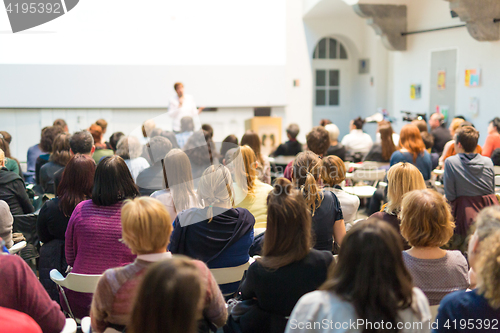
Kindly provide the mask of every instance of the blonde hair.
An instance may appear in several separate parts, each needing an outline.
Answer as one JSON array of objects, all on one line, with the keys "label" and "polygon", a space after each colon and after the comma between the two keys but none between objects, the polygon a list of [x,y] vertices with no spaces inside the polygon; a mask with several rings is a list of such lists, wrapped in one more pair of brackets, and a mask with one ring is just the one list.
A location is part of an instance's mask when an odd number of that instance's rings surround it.
[{"label": "blonde hair", "polygon": [[480,277],[479,287],[479,291],[489,302],[490,306],[496,309],[500,308],[500,231],[497,232],[485,239],[485,244],[482,248],[480,255],[478,264],[479,268],[478,273]]},{"label": "blonde hair", "polygon": [[3,150],[1,148],[0,150],[0,164],[4,164],[2,163],[5,162],[5,154]]},{"label": "blonde hair", "polygon": [[401,207],[402,199],[404,194],[414,190],[421,190],[426,188],[426,184],[420,171],[412,163],[401,162],[392,166],[389,170],[387,176],[388,180],[387,195],[389,200],[385,211],[392,214],[397,214]]},{"label": "blonde hair", "polygon": [[150,197],[140,197],[138,198],[126,200],[121,209],[122,239],[125,244],[129,247],[134,254],[143,254],[152,253],[160,249],[166,249],[173,229],[170,216],[164,205],[159,201]]},{"label": "blonde hair", "polygon": [[196,198],[196,193],[195,195],[190,161],[186,153],[179,149],[173,149],[165,155],[163,169],[165,186],[170,189],[174,204],[175,211],[180,212],[191,207],[190,206],[191,198]]},{"label": "blonde hair", "polygon": [[426,190],[417,190],[407,193],[403,197],[401,211],[399,216],[401,221],[401,233],[411,246],[422,247],[440,247],[446,244],[453,235],[455,226],[451,213],[451,209],[443,195],[440,194],[433,190],[424,189]]},{"label": "blonde hair", "polygon": [[316,154],[311,151],[306,151],[298,154],[293,163],[293,179],[295,186],[299,188],[303,195],[307,205],[311,211],[313,217],[316,209],[320,207],[323,197],[317,183],[321,176],[322,162],[320,158]]},{"label": "blonde hair", "polygon": [[475,229],[480,241],[485,240],[488,236],[497,231],[500,231],[500,206],[491,206],[487,207],[480,211],[476,218],[476,222],[474,225]]},{"label": "blonde hair", "polygon": [[464,121],[463,119],[459,118],[454,118],[451,123],[449,129],[450,127],[451,134],[454,135],[456,131]]},{"label": "blonde hair", "polygon": [[225,166],[219,164],[215,166],[213,165],[208,167],[203,173],[198,184],[198,193],[200,204],[202,200],[207,208],[208,205],[207,214],[207,219],[211,222],[213,218],[213,205],[217,203],[229,203],[232,207],[234,204],[232,182],[232,178],[230,172]]},{"label": "blonde hair", "polygon": [[322,170],[321,175],[324,184],[331,186],[337,185],[341,183],[345,180],[346,176],[346,172],[345,163],[339,157],[334,155],[323,157],[322,161],[323,167],[320,169]]},{"label": "blonde hair", "polygon": [[[232,161],[235,166],[235,173],[234,171],[235,180],[239,187],[248,195],[255,197],[255,182],[257,178],[257,169],[256,171],[257,164],[256,157],[254,151],[247,145],[245,145],[240,147],[234,151]],[[239,152],[240,156],[237,156]]]}]

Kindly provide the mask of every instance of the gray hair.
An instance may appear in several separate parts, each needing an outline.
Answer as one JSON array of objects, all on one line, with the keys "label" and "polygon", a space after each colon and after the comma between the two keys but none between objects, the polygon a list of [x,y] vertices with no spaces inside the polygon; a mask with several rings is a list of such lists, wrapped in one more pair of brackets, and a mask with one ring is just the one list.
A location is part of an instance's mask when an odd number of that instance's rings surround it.
[{"label": "gray hair", "polygon": [[287,127],[286,131],[292,138],[296,138],[300,131],[300,129],[298,125],[294,123],[292,123]]},{"label": "gray hair", "polygon": [[119,141],[117,145],[116,155],[120,156],[125,160],[131,159],[130,160],[140,157],[142,153],[142,146],[137,138],[133,136],[123,136]]}]

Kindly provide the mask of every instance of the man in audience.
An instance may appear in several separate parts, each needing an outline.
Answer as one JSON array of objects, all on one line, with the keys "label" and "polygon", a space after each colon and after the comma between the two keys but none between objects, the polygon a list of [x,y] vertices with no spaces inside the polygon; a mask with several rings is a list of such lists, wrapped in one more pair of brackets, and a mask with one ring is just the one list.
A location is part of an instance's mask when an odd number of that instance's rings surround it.
[{"label": "man in audience", "polygon": [[471,197],[489,195],[495,193],[495,176],[493,164],[490,158],[488,158],[474,152],[476,148],[479,136],[478,131],[471,126],[466,126],[457,130],[456,136],[455,147],[457,154],[446,159],[444,171],[444,186],[446,198],[451,202],[461,196],[467,196]]},{"label": "man in audience", "polygon": [[181,124],[180,133],[176,134],[176,139],[179,146],[182,149],[189,138],[193,134],[194,130],[194,125],[193,118],[191,117],[183,117],[181,120]]},{"label": "man in audience", "polygon": [[65,133],[69,133],[69,130],[67,124],[64,119],[57,119],[53,122],[53,126],[57,126],[62,127]]},{"label": "man in audience", "polygon": [[203,108],[196,108],[194,98],[190,95],[184,93],[184,87],[182,83],[178,82],[173,85],[177,95],[170,100],[167,114],[173,119],[173,123],[172,127],[174,132],[179,133],[181,130],[181,119],[184,117],[196,117],[202,112]]},{"label": "man in audience", "polygon": [[165,188],[164,184],[163,169],[163,160],[167,154],[172,148],[171,142],[166,138],[162,136],[156,136],[151,139],[150,143],[147,144],[146,149],[149,155],[149,158],[151,162],[151,166],[140,173],[137,178],[136,183],[142,196],[150,196],[153,192],[161,190]]},{"label": "man in audience", "polygon": [[435,113],[430,116],[429,124],[431,129],[431,133],[434,138],[434,145],[431,151],[436,153],[441,154],[443,151],[445,144],[452,139],[449,130],[445,126],[444,119],[444,115],[439,113]]},{"label": "man in audience", "polygon": [[298,142],[296,138],[299,133],[300,129],[298,125],[293,123],[288,126],[286,131],[287,133],[288,141],[279,145],[275,151],[270,156],[294,156],[301,152],[302,152],[302,143]]},{"label": "man in audience", "polygon": [[[306,136],[306,142],[308,150],[309,150],[316,154],[317,154],[321,159],[328,149],[330,145],[330,140],[329,133],[324,127],[320,126],[315,126]],[[291,161],[286,167],[284,173],[284,177],[292,181],[293,162],[295,161]]]}]

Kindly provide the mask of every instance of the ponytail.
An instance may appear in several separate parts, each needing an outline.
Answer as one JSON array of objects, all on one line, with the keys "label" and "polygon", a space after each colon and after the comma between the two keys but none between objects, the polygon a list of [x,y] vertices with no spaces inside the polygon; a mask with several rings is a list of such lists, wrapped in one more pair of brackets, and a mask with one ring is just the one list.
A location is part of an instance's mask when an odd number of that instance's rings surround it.
[{"label": "ponytail", "polygon": [[217,203],[229,203],[234,206],[234,202],[232,186],[232,178],[228,169],[224,166],[219,164],[219,165],[209,167],[203,172],[198,185],[198,191],[200,202],[202,199],[206,207],[208,206],[207,213],[207,217],[209,224],[212,220],[214,215],[213,212],[213,206]]},{"label": "ponytail", "polygon": [[317,184],[320,178],[322,163],[321,159],[317,155],[310,151],[306,151],[299,154],[295,160],[293,166],[293,177],[295,184],[300,190],[305,199],[307,205],[311,211],[313,217],[316,209],[319,208],[323,199],[321,192]]}]

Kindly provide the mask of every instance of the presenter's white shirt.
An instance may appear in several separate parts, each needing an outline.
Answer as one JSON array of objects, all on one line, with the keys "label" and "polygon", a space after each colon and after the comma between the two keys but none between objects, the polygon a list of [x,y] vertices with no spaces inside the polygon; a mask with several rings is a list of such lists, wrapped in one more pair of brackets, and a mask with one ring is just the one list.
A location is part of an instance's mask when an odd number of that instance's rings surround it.
[{"label": "presenter's white shirt", "polygon": [[179,106],[179,98],[177,95],[169,100],[169,105],[167,114],[173,118],[173,130],[179,132],[180,132],[181,128],[181,119],[184,117],[192,117],[196,124],[197,117],[198,115],[198,111],[195,104],[193,96],[184,93],[184,100],[182,106]]}]

